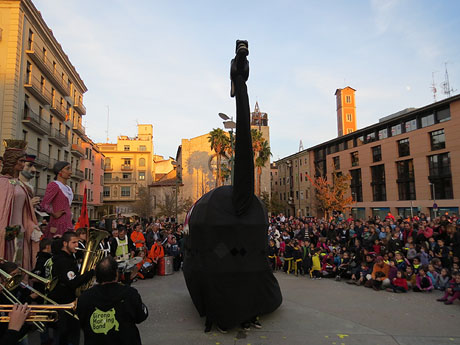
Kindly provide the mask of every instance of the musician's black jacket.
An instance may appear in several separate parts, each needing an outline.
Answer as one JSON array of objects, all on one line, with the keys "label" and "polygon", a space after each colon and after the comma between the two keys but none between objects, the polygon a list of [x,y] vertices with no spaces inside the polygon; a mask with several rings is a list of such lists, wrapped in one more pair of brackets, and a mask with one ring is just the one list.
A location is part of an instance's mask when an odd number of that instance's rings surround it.
[{"label": "musician's black jacket", "polygon": [[96,285],[83,293],[78,299],[77,312],[84,335],[84,345],[141,345],[141,339],[136,324],[140,323],[148,317],[148,311],[136,289],[129,286],[119,284],[114,282],[100,285]]},{"label": "musician's black jacket", "polygon": [[56,287],[49,293],[48,297],[60,304],[70,303],[76,300],[76,289],[90,280],[94,276],[94,271],[92,270],[80,275],[77,262],[74,256],[63,251],[61,251],[53,256],[52,276],[57,277],[58,281]]}]

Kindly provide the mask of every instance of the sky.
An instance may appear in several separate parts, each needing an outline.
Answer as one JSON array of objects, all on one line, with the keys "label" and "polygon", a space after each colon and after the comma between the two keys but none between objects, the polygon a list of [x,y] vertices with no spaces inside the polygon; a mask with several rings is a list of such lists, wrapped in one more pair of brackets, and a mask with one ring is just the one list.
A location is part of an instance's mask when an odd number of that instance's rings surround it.
[{"label": "sky", "polygon": [[359,129],[377,122],[380,118],[410,107],[420,107],[433,103],[432,80],[434,74],[438,100],[445,98],[440,84],[444,81],[446,62],[453,94],[459,94],[460,84],[460,1],[404,0],[340,1],[273,0],[257,1],[184,0],[168,1],[146,0],[32,0],[89,89],[83,97],[87,112],[83,120],[87,135],[95,142],[107,142],[107,126],[109,142],[115,142],[118,135],[136,136],[138,124],[153,123],[155,154],[174,157],[181,140],[206,134],[214,128],[223,127],[219,112],[235,116],[235,100],[230,97],[229,69],[237,38],[249,41],[250,76],[247,85],[252,112],[257,100],[262,112],[268,112],[272,160],[277,160],[298,151],[301,139],[305,149],[337,137],[335,90],[347,86],[356,89],[357,121]]}]

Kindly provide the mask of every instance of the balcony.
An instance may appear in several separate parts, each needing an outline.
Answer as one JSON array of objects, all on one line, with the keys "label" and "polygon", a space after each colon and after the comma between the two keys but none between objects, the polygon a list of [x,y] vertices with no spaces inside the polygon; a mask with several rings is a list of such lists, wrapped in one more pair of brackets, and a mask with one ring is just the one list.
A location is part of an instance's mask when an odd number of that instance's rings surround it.
[{"label": "balcony", "polygon": [[49,156],[40,152],[35,149],[27,148],[27,153],[36,156],[35,161],[36,165],[40,167],[48,167],[50,159]]},{"label": "balcony", "polygon": [[48,78],[64,96],[70,96],[70,87],[66,84],[62,78],[62,75],[58,75],[54,67],[52,62],[45,56],[41,50],[35,49],[34,45],[30,49],[26,50],[26,54],[32,59],[39,68]]},{"label": "balcony", "polygon": [[48,138],[50,141],[62,147],[64,147],[68,145],[68,137],[56,129],[52,127],[51,132]]},{"label": "balcony", "polygon": [[67,116],[67,112],[63,105],[62,104],[58,104],[56,101],[52,101],[51,108],[50,106],[50,111],[54,114],[60,119],[64,121],[66,120]]},{"label": "balcony", "polygon": [[39,100],[42,104],[46,105],[50,105],[51,103],[51,95],[49,91],[48,91],[37,77],[30,75],[29,75],[25,82],[24,87]]},{"label": "balcony", "polygon": [[113,165],[106,164],[108,165],[104,165],[104,171],[112,171],[113,169]]},{"label": "balcony", "polygon": [[85,130],[84,126],[81,126],[83,125],[76,123],[78,124],[74,124],[73,127],[74,132],[75,132],[80,135],[83,136],[85,135]]},{"label": "balcony", "polygon": [[75,169],[72,173],[72,177],[77,180],[81,180],[80,181],[84,180],[84,173],[83,171],[79,169]]},{"label": "balcony", "polygon": [[83,195],[79,194],[74,194],[73,204],[74,203],[82,203],[83,201]]},{"label": "balcony", "polygon": [[83,157],[85,154],[85,150],[81,147],[76,144],[72,144],[71,149],[71,153],[76,156],[79,157]]},{"label": "balcony", "polygon": [[133,169],[131,165],[129,164],[122,164],[121,166],[121,170],[124,171],[132,171]]},{"label": "balcony", "polygon": [[85,115],[86,113],[86,108],[83,104],[81,100],[75,100],[74,106],[73,106],[76,111],[81,115]]},{"label": "balcony", "polygon": [[118,177],[104,177],[104,183],[109,184],[113,183],[117,184],[130,183],[136,183],[136,179],[134,177],[124,178],[120,177],[116,176]]},{"label": "balcony", "polygon": [[50,124],[46,122],[37,114],[31,110],[27,108],[26,108],[24,112],[24,117],[22,121],[23,124],[38,133],[42,135],[49,135],[51,130],[50,125]]}]

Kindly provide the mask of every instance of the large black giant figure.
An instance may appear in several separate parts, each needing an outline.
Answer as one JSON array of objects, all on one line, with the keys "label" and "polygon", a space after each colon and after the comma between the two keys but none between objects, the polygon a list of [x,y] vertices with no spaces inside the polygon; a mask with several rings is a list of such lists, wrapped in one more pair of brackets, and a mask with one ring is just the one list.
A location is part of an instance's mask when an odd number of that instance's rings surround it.
[{"label": "large black giant figure", "polygon": [[246,84],[249,75],[248,48],[247,41],[237,41],[236,55],[231,64],[232,95],[236,98],[237,125],[236,130],[234,186],[225,186],[219,187],[202,196],[189,213],[185,244],[184,273],[187,286],[194,304],[201,316],[205,316],[213,322],[224,328],[230,328],[260,315],[272,312],[280,306],[282,297],[278,283],[269,266],[267,259],[267,240],[268,218],[264,205],[254,194],[254,169],[253,154],[250,131],[249,103]]}]

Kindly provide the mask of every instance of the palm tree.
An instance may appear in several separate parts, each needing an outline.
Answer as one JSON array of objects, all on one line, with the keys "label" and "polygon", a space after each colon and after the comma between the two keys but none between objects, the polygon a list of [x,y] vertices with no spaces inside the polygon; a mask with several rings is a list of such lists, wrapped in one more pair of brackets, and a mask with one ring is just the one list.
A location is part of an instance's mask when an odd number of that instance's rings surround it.
[{"label": "palm tree", "polygon": [[255,161],[255,166],[257,174],[257,194],[260,198],[261,194],[261,179],[262,169],[266,164],[272,154],[270,150],[270,146],[269,146],[267,141],[265,140],[261,143],[261,148]]},{"label": "palm tree", "polygon": [[208,140],[211,146],[211,150],[214,150],[217,162],[216,177],[216,187],[221,186],[221,157],[224,156],[227,149],[230,144],[227,134],[224,130],[218,128],[214,129],[209,133]]}]

